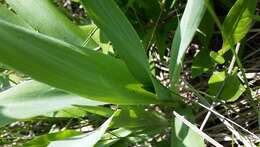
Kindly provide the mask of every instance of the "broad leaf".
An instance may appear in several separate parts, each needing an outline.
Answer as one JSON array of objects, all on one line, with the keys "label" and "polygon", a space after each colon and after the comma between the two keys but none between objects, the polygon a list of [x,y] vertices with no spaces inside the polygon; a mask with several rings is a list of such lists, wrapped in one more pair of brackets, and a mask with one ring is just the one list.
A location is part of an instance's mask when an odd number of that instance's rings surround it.
[{"label": "broad leaf", "polygon": [[3,21],[0,21],[0,34],[5,37],[0,37],[0,62],[4,63],[16,69],[29,75],[36,80],[46,83],[50,85],[79,95],[87,98],[110,103],[123,104],[138,104],[159,103],[154,94],[143,89],[141,84],[135,80],[135,79],[129,72],[124,63],[117,59],[91,50],[86,50],[85,53],[81,53],[79,48],[53,38],[15,26]]},{"label": "broad leaf", "polygon": [[209,91],[208,89],[209,94],[214,96],[217,94],[218,90],[223,83],[225,81],[223,89],[219,97],[219,98],[228,102],[233,102],[237,100],[245,90],[245,88],[241,83],[238,78],[235,74],[233,74],[229,76],[223,71],[224,72],[214,72],[212,76],[210,78],[208,82],[209,86]]},{"label": "broad leaf", "polygon": [[102,137],[105,133],[105,132],[109,126],[109,125],[112,120],[113,116],[112,116],[102,124],[99,128],[92,132],[84,134],[74,137],[66,139],[67,140],[57,141],[52,142],[47,146],[50,147],[83,147],[93,147]]},{"label": "broad leaf", "polygon": [[198,27],[204,15],[204,13],[206,9],[205,1],[203,0],[193,1],[195,0],[188,0],[184,13],[181,19],[181,21],[175,33],[174,38],[172,44],[171,58],[170,65],[171,81],[172,89],[176,91],[176,86],[178,83],[182,66],[183,59],[186,51],[192,39],[195,34]]},{"label": "broad leaf", "polygon": [[[191,129],[180,120],[177,118],[175,117],[173,118],[172,127],[171,146],[174,147],[204,147],[205,145],[202,137]],[[182,115],[187,119],[192,122],[194,122],[194,116],[190,108],[180,108],[179,107],[178,112]]]},{"label": "broad leaf", "polygon": [[25,119],[33,117],[40,115],[43,115],[49,112],[52,112],[67,108],[72,108],[72,105],[84,105],[91,106],[104,105],[105,103],[95,101],[84,98],[63,92],[47,85],[34,81],[26,81],[5,91],[0,93],[0,106],[1,110],[0,115],[0,126],[2,126],[18,119]]},{"label": "broad leaf", "polygon": [[[44,34],[51,36],[76,45],[81,46],[86,38],[87,34],[84,34],[83,31],[70,21],[65,15],[61,13],[53,3],[51,0],[7,0],[6,2],[11,6],[13,10],[29,24],[37,31]],[[85,46],[91,48],[95,48],[96,46],[95,41],[94,43],[92,39],[90,39],[89,43]]]},{"label": "broad leaf", "polygon": [[225,18],[222,28],[223,28],[222,32],[224,35],[224,39],[222,47],[222,49],[218,52],[222,55],[226,52],[235,44],[245,37],[245,36],[250,29],[252,25],[253,19],[253,15],[256,9],[256,6],[257,0],[249,0],[251,1],[245,0],[237,0]]}]

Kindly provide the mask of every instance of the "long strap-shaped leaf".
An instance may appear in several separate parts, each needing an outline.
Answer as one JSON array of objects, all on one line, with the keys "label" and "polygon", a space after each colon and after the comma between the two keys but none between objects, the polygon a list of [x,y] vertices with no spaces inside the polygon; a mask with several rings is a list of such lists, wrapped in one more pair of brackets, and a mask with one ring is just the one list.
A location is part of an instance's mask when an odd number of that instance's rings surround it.
[{"label": "long strap-shaped leaf", "polygon": [[100,29],[104,31],[106,35],[111,41],[120,55],[122,59],[126,62],[127,66],[137,79],[143,83],[149,85],[151,82],[149,70],[148,61],[145,52],[138,36],[134,29],[123,13],[113,0],[84,0],[82,1],[88,13],[88,14],[95,22]]},{"label": "long strap-shaped leaf", "polygon": [[[83,32],[79,27],[74,24],[63,14],[56,8],[51,0],[7,0],[6,2],[10,5],[15,12],[29,24],[37,31],[41,33],[45,34],[76,45],[81,46],[88,35],[83,33]],[[88,44],[85,46],[89,48],[94,48],[96,47],[95,42],[91,39],[90,39]]]},{"label": "long strap-shaped leaf", "polygon": [[29,29],[33,30],[33,29],[29,24],[25,22],[22,18],[11,11],[6,7],[0,4],[0,19],[7,21],[13,24],[15,24],[26,28]]},{"label": "long strap-shaped leaf", "polygon": [[176,30],[172,45],[171,58],[170,64],[171,80],[172,89],[175,90],[176,87],[175,87],[178,82],[179,79],[182,66],[182,62],[187,48],[191,41],[204,15],[206,9],[205,0],[195,0],[197,1],[192,0],[188,0],[185,10],[177,30]]},{"label": "long strap-shaped leaf", "polygon": [[34,81],[26,81],[5,91],[0,93],[0,105],[1,109],[0,114],[0,127],[14,121],[21,119],[25,119],[37,116],[67,108],[71,108],[73,104],[74,105],[79,105],[94,106],[107,104],[100,102],[91,100],[78,96],[71,94],[66,93],[60,90],[54,88],[42,83]]},{"label": "long strap-shaped leaf", "polygon": [[150,71],[148,61],[146,56],[145,51],[138,35],[126,17],[117,5],[113,0],[81,0],[86,8],[89,16],[94,20],[97,25],[106,35],[110,40],[122,59],[124,60],[127,66],[134,76],[138,80],[147,86],[152,86],[151,80],[153,83],[154,87],[159,99],[170,99],[170,92],[162,85],[161,85],[159,81],[153,77]]},{"label": "long strap-shaped leaf", "polygon": [[0,62],[7,64],[16,69],[29,75],[36,80],[41,81],[55,87],[95,100],[118,104],[140,104],[157,103],[156,97],[154,94],[142,89],[142,85],[135,80],[129,72],[124,63],[119,60],[112,57],[101,54],[91,50],[86,50],[85,55],[74,50],[80,50],[76,47],[61,41],[21,28],[0,20]]}]

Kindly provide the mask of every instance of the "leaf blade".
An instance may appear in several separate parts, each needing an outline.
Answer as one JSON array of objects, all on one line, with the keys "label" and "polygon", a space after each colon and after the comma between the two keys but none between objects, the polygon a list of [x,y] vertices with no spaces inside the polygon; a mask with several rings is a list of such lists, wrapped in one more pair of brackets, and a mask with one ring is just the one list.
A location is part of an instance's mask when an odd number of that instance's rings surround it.
[{"label": "leaf blade", "polygon": [[[29,24],[38,32],[51,36],[70,43],[75,45],[80,46],[84,43],[85,39],[87,36],[87,34],[84,34],[82,30],[68,19],[64,14],[62,14],[50,0],[42,0],[38,1],[32,0],[7,0],[7,2],[18,15],[22,18]],[[96,45],[92,39],[91,39],[88,44],[87,43],[86,47],[90,48],[94,48],[97,46]]]},{"label": "leaf blade", "polygon": [[105,32],[106,35],[113,44],[117,50],[121,57],[125,62],[130,70],[136,78],[144,84],[150,84],[151,82],[148,65],[148,61],[144,51],[143,47],[137,34],[130,23],[124,15],[123,13],[113,0],[83,0],[82,2],[91,18],[92,18],[100,29]]},{"label": "leaf blade", "polygon": [[247,33],[250,29],[253,21],[253,14],[256,8],[256,6],[257,0],[248,1],[246,0],[237,0],[230,10],[226,17],[222,26],[222,34],[225,34],[222,36],[225,36],[224,39],[222,46],[222,49],[218,51],[221,55],[225,54],[230,48],[233,45],[237,43],[242,39],[244,38]]},{"label": "leaf blade", "polygon": [[113,115],[109,118],[109,119],[104,122],[99,128],[94,131],[90,133],[85,134],[78,136],[65,140],[61,141],[56,141],[52,142],[47,146],[50,147],[61,147],[59,146],[67,147],[71,147],[73,146],[78,147],[82,146],[89,147],[93,147],[102,137],[105,133],[105,132],[109,126],[110,122],[112,121]]},{"label": "leaf blade", "polygon": [[205,1],[203,0],[196,1],[190,0],[188,0],[185,10],[179,25],[175,33],[174,38],[172,44],[171,58],[170,65],[171,81],[172,89],[175,90],[177,84],[180,76],[181,69],[182,63],[186,50],[192,39],[196,31],[199,26],[200,22],[202,19],[206,9]]},{"label": "leaf blade", "polygon": [[[159,102],[154,94],[143,89],[141,84],[135,80],[129,72],[125,65],[121,61],[94,51],[88,50],[84,53],[80,53],[79,48],[53,38],[21,28],[0,20],[0,34],[6,36],[0,38],[1,47],[0,48],[0,61],[13,67],[29,75],[33,78],[37,80],[58,88],[92,99],[109,103],[126,104],[140,104],[157,103]],[[16,39],[16,43],[12,42]]]},{"label": "leaf blade", "polygon": [[13,87],[7,90],[0,93],[0,105],[1,109],[0,116],[1,116],[0,127],[10,122],[21,119],[26,119],[45,114],[49,112],[52,112],[67,108],[74,107],[71,105],[77,105],[82,104],[80,105],[95,106],[107,104],[102,102],[94,101],[78,96],[66,93],[60,90],[54,88],[42,83],[30,80],[32,81],[27,81]]}]

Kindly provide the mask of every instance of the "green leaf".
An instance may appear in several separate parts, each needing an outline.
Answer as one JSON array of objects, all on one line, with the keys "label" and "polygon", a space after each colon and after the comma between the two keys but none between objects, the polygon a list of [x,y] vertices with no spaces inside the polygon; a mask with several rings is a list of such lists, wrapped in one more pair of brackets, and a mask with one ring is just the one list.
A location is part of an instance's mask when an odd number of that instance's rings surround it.
[{"label": "green leaf", "polygon": [[[158,46],[158,52],[161,58],[162,59],[165,54],[165,51],[166,49],[169,45],[168,41],[169,39],[169,35],[168,37],[169,32],[173,31],[171,30],[176,30],[176,29],[178,26],[178,19],[177,17],[173,17],[172,19],[166,22],[164,23],[166,24],[161,24],[157,30],[155,36],[156,34],[156,42]],[[150,35],[149,38],[150,40]]]},{"label": "green leaf", "polygon": [[203,0],[193,1],[195,0],[188,0],[188,2],[185,9],[179,25],[175,33],[174,38],[172,43],[170,67],[172,89],[176,91],[176,86],[178,83],[182,66],[183,59],[187,48],[192,40],[193,37],[204,15],[204,13],[206,9],[205,1]]},{"label": "green leaf", "polygon": [[250,29],[252,25],[253,19],[253,15],[256,9],[256,6],[257,0],[249,0],[251,1],[245,0],[237,0],[230,10],[226,17],[225,18],[222,28],[222,34],[224,34],[224,39],[222,47],[222,49],[218,52],[222,55],[228,51],[231,47],[245,37],[245,36]]},{"label": "green leaf", "polygon": [[223,89],[219,97],[219,98],[228,102],[233,102],[237,100],[245,90],[245,88],[241,83],[238,78],[235,74],[233,74],[229,76],[223,71],[224,72],[214,72],[212,76],[210,78],[208,82],[209,86],[209,91],[208,89],[209,94],[215,96],[217,93],[219,88],[223,83],[225,81]]},{"label": "green leaf", "polygon": [[204,48],[203,48],[193,60],[192,63],[192,77],[194,78],[200,75],[201,74],[209,71],[212,66],[213,68],[214,63],[212,62],[209,53],[210,55],[210,51],[208,49]]},{"label": "green leaf", "polygon": [[105,132],[109,126],[109,125],[113,118],[113,114],[107,121],[102,124],[99,128],[92,132],[84,134],[71,138],[69,138],[65,140],[51,142],[48,146],[49,147],[83,147],[93,147],[102,137],[105,133]]},{"label": "green leaf", "polygon": [[224,58],[221,54],[217,52],[211,51],[210,54],[210,56],[213,60],[214,61],[219,64],[224,64],[225,63],[225,59]]},{"label": "green leaf", "polygon": [[87,106],[77,105],[77,106],[80,110],[95,114],[102,116],[107,117],[111,116],[114,112],[111,108],[98,106]]},{"label": "green leaf", "polygon": [[211,61],[210,54],[209,46],[214,30],[214,24],[215,26],[214,20],[209,12],[210,11],[206,11],[204,16],[200,24],[199,29],[201,33],[197,33],[198,37],[198,38],[201,43],[200,51],[199,52],[192,61],[192,77],[195,78],[195,77],[200,75],[200,74],[208,72],[214,65],[214,62]]},{"label": "green leaf", "polygon": [[159,103],[156,97],[153,93],[149,92],[142,88],[143,85],[136,81],[134,77],[130,73],[123,62],[110,56],[105,55],[91,50],[87,50],[83,53],[79,51],[80,49],[74,46],[50,37],[21,28],[0,20],[0,34],[4,36],[0,38],[0,62],[4,63],[28,75],[37,80],[58,88],[71,92],[90,99],[111,103],[120,104],[139,104]]},{"label": "green leaf", "polygon": [[150,85],[151,82],[149,70],[148,61],[142,45],[137,33],[136,33],[134,29],[126,17],[120,9],[113,0],[82,0],[84,6],[85,6],[89,16],[93,19],[96,24],[106,35],[112,43],[122,59],[124,60],[130,70],[138,80],[145,84]]},{"label": "green leaf", "polygon": [[168,126],[168,120],[166,119],[161,115],[160,115],[154,111],[151,110],[145,111],[145,108],[139,107],[127,107],[125,106],[115,114],[114,118],[111,124],[111,127],[115,127],[132,128],[146,128],[153,127],[160,128],[164,128]]},{"label": "green leaf", "polygon": [[59,110],[54,112],[51,112],[49,113],[43,115],[47,117],[58,118],[78,118],[83,117],[87,115],[87,112],[76,107],[70,107],[72,108],[67,108]]},{"label": "green leaf", "polygon": [[136,79],[143,83],[147,87],[152,87],[151,81],[153,82],[155,90],[157,94],[159,99],[167,100],[171,99],[169,90],[162,85],[160,83],[157,79],[152,76],[149,68],[149,64],[146,56],[145,51],[141,43],[140,39],[138,35],[126,17],[117,5],[113,0],[82,0],[83,4],[87,11],[89,16],[93,19],[96,24],[105,34],[112,43],[115,49],[119,54],[126,64],[129,69]]},{"label": "green leaf", "polygon": [[98,28],[94,34],[93,34],[92,38],[101,48],[103,53],[105,54],[114,53],[114,51],[112,45],[103,32],[99,29]]},{"label": "green leaf", "polygon": [[80,135],[80,133],[72,130],[65,130],[60,132],[47,134],[36,137],[32,140],[23,144],[23,147],[44,147],[48,146],[48,144],[52,141],[61,140],[71,137],[75,136]]},{"label": "green leaf", "polygon": [[132,133],[132,131],[124,128],[119,128],[117,129],[116,129],[105,134],[104,135],[100,141],[94,146],[97,147],[108,147],[116,143],[122,139],[123,139],[128,136]]},{"label": "green leaf", "polygon": [[[204,147],[205,145],[203,139],[199,134],[195,132],[187,126],[180,120],[177,118],[175,117],[173,118],[172,127],[171,146],[174,147]],[[177,112],[184,116],[187,119],[191,122],[194,122],[194,116],[190,108],[178,108]]]},{"label": "green leaf", "polygon": [[27,22],[26,22],[20,17],[19,16],[15,14],[6,7],[0,4],[0,19],[4,20],[17,25],[24,27],[28,29],[34,30],[33,29]]},{"label": "green leaf", "polygon": [[260,15],[254,15],[253,17],[256,21],[260,21]]},{"label": "green leaf", "polygon": [[91,106],[104,105],[105,103],[95,101],[84,98],[63,92],[47,85],[34,81],[27,81],[20,84],[0,93],[0,106],[1,110],[0,115],[0,127],[18,119],[25,119],[37,116],[47,114],[45,113],[57,111],[66,108],[72,108],[72,105],[84,105]]},{"label": "green leaf", "polygon": [[[51,36],[70,43],[76,45],[81,46],[88,34],[84,34],[82,30],[71,21],[63,14],[56,7],[51,0],[7,0],[6,2],[11,6],[13,10],[29,24],[38,32]],[[90,48],[94,48],[97,46],[96,45],[91,38],[89,43],[85,46]]]}]

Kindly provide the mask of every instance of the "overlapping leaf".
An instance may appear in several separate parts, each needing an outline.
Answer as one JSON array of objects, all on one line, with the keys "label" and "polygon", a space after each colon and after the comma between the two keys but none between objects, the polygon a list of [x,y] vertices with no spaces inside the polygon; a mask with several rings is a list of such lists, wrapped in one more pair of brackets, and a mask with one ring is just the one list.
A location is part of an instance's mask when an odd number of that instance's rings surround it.
[{"label": "overlapping leaf", "polygon": [[138,80],[142,83],[147,87],[153,87],[151,82],[153,82],[154,87],[159,99],[170,99],[170,92],[158,82],[158,80],[154,78],[151,74],[149,67],[148,61],[141,41],[136,32],[126,17],[113,0],[82,0],[83,3],[87,11],[89,16],[94,20],[96,24],[105,34],[112,43],[115,49],[119,54],[121,58],[125,61],[126,65],[135,77]]},{"label": "overlapping leaf", "polygon": [[4,20],[17,25],[24,27],[28,29],[34,30],[33,29],[27,22],[26,22],[20,17],[19,16],[15,14],[6,7],[2,5],[0,5],[0,19]]},{"label": "overlapping leaf", "polygon": [[137,34],[130,23],[124,15],[122,11],[121,11],[113,0],[82,0],[83,3],[87,10],[88,14],[95,22],[100,29],[105,32],[107,36],[111,41],[121,57],[126,63],[131,72],[135,75],[135,77],[143,83],[149,85],[151,82],[148,65],[148,61],[143,48],[140,40]]},{"label": "overlapping leaf", "polygon": [[210,78],[208,82],[209,86],[209,94],[212,95],[216,95],[218,92],[219,87],[224,83],[224,86],[222,91],[219,97],[219,99],[225,100],[228,102],[233,102],[237,100],[245,90],[245,88],[238,78],[235,74],[229,75],[231,76],[227,75],[224,71],[222,72],[214,72],[213,74]]},{"label": "overlapping leaf", "polygon": [[66,93],[60,90],[58,90],[45,84],[40,83],[35,81],[26,81],[5,91],[0,93],[0,106],[1,110],[0,115],[0,126],[2,126],[13,121],[20,119],[25,119],[33,117],[40,115],[43,115],[49,112],[52,112],[67,108],[71,108],[73,104],[74,105],[81,105],[92,106],[103,105],[106,103],[91,100],[78,96]]},{"label": "overlapping leaf", "polygon": [[[37,31],[44,34],[54,37],[73,44],[76,45],[81,46],[85,40],[87,35],[83,33],[83,31],[70,20],[56,8],[51,0],[7,0],[6,2],[10,5],[13,10],[22,18],[33,28]],[[91,48],[95,48],[96,46],[95,42],[91,39],[90,40],[86,46],[86,47]]]},{"label": "overlapping leaf", "polygon": [[0,35],[6,37],[0,37],[0,61],[16,69],[29,75],[33,78],[58,88],[92,99],[105,102],[121,104],[138,104],[157,103],[156,96],[152,93],[147,91],[142,88],[142,84],[138,83],[135,79],[129,72],[124,63],[117,59],[90,50],[86,50],[85,53],[80,53],[80,49],[76,47],[61,41],[12,25],[4,21],[0,21]]},{"label": "overlapping leaf", "polygon": [[105,132],[109,126],[109,125],[112,120],[113,116],[112,116],[102,124],[99,128],[92,132],[84,134],[70,138],[66,139],[67,140],[55,141],[51,142],[48,146],[49,147],[82,147],[80,146],[89,147],[93,147],[102,137],[105,133]]}]

